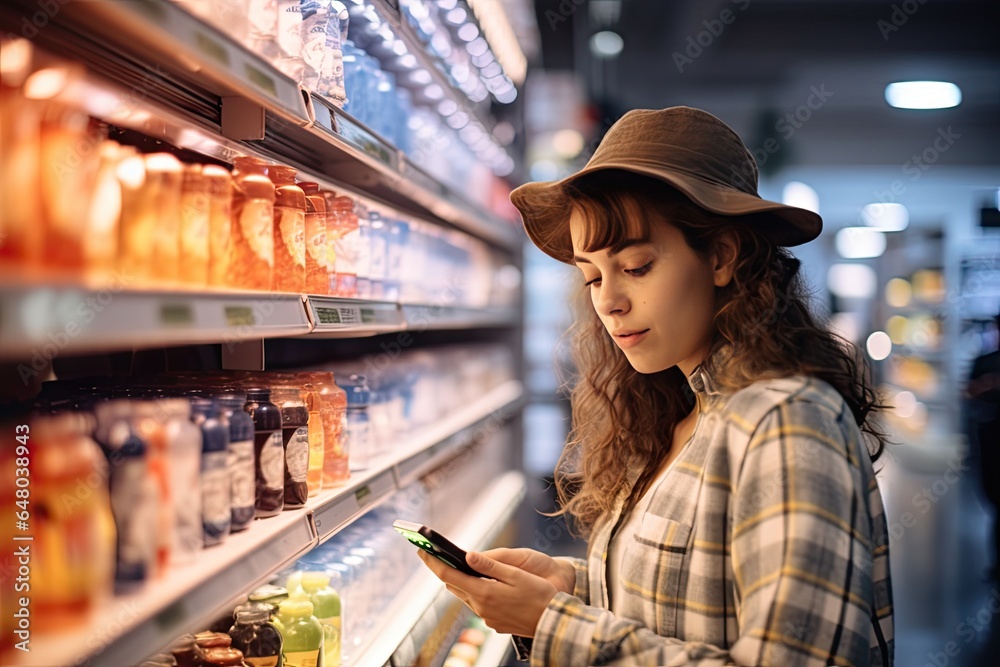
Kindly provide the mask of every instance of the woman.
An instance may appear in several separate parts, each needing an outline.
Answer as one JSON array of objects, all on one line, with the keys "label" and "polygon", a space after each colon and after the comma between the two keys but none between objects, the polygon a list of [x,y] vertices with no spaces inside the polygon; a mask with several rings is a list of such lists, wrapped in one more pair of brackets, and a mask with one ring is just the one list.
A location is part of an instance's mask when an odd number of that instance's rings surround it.
[{"label": "woman", "polygon": [[488,578],[469,577],[421,554],[427,566],[494,629],[518,636],[533,665],[892,665],[893,623],[886,524],[872,465],[885,441],[871,422],[877,406],[874,391],[845,344],[822,327],[810,314],[797,260],[784,248],[815,239],[823,223],[815,213],[759,199],[755,162],[735,133],[719,119],[699,109],[677,108],[631,111],[612,127],[585,169],[562,182],[526,184],[511,194],[533,242],[549,255],[577,267],[592,307],[577,324],[575,358],[579,375],[572,395],[573,429],[556,474],[562,512],[589,536],[588,560],[557,559],[528,549],[499,549],[469,556],[469,564]]}]

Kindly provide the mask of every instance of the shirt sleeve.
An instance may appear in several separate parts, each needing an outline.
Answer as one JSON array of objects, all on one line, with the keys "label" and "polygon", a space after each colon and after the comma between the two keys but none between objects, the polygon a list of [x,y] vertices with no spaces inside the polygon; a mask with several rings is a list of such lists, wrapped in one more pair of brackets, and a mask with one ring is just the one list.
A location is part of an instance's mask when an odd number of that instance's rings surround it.
[{"label": "shirt sleeve", "polygon": [[735,484],[731,544],[739,636],[729,648],[659,636],[635,620],[619,618],[572,595],[557,593],[539,620],[531,656],[532,666],[616,665],[717,666],[781,665],[785,666],[870,665],[872,574],[871,520],[859,457],[866,454],[860,434],[849,413],[836,414],[831,408],[802,400],[790,400],[776,406],[762,418],[748,444]]}]

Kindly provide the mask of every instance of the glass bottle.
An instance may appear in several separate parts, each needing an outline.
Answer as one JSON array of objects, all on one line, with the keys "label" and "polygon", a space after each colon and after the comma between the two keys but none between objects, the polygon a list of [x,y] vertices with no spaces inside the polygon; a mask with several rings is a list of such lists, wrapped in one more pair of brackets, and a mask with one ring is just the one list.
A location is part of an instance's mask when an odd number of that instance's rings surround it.
[{"label": "glass bottle", "polygon": [[357,298],[368,299],[372,298],[371,262],[372,256],[372,231],[368,208],[362,201],[356,201],[355,206],[355,213],[358,225],[356,272]]},{"label": "glass bottle", "polygon": [[339,215],[336,209],[336,193],[328,190],[320,190],[324,199],[326,212],[326,252],[325,257],[327,274],[326,275],[326,289],[325,294],[332,295],[337,295],[337,244],[341,231],[338,226]]},{"label": "glass bottle", "polygon": [[209,201],[209,264],[208,285],[222,287],[228,285],[229,264],[231,251],[230,247],[232,231],[232,208],[233,196],[232,177],[226,169],[217,165],[204,165],[201,171],[208,183]]},{"label": "glass bottle", "polygon": [[216,397],[229,426],[228,464],[231,483],[231,532],[238,532],[247,528],[253,520],[255,511],[255,481],[254,420],[242,409],[246,402],[246,394],[241,392],[228,391]]},{"label": "glass bottle", "polygon": [[327,232],[327,213],[326,200],[321,192],[317,183],[311,182],[302,182],[298,184],[305,193],[307,198],[306,219],[306,293],[314,295],[325,295],[329,293],[329,270]]},{"label": "glass bottle", "polygon": [[281,659],[283,646],[281,634],[275,625],[270,622],[270,607],[265,605],[246,605],[236,609],[235,622],[229,631],[233,648],[240,650],[248,667],[279,667],[282,663]]},{"label": "glass bottle", "polygon": [[152,236],[148,241],[152,244],[153,279],[159,284],[168,284],[176,282],[179,276],[180,265],[181,192],[184,167],[178,159],[169,153],[156,153],[145,156],[146,178],[144,189],[147,196],[152,198],[155,214],[155,219]]},{"label": "glass bottle", "polygon": [[266,173],[266,163],[256,158],[243,157],[235,159],[234,186],[229,271],[229,286],[237,288],[263,290],[271,289],[274,266],[274,243],[273,239],[275,188]]},{"label": "glass bottle", "polygon": [[210,260],[209,235],[211,210],[209,188],[209,179],[205,176],[201,165],[186,165],[183,174],[180,209],[180,251],[182,260],[179,264],[179,280],[189,285],[202,286],[207,285]]},{"label": "glass bottle", "polygon": [[341,661],[341,599],[337,591],[330,587],[331,576],[322,572],[312,571],[307,571],[302,574],[301,583],[302,588],[310,598],[314,608],[314,614],[322,626],[324,634],[324,667],[340,667]]},{"label": "glass bottle", "polygon": [[252,388],[247,390],[247,402],[244,409],[253,418],[255,429],[254,441],[255,459],[255,518],[272,517],[282,511],[284,503],[284,482],[285,474],[284,449],[282,443],[282,418],[280,408],[270,401],[271,391],[265,388]]},{"label": "glass bottle", "polygon": [[267,168],[268,175],[275,186],[274,229],[274,272],[273,289],[281,292],[304,293],[306,284],[306,198],[304,192],[295,182],[296,169],[281,165],[274,165]]},{"label": "glass bottle", "polygon": [[284,667],[314,667],[322,663],[323,643],[324,634],[322,626],[313,613],[313,604],[307,599],[300,597],[292,597],[280,603],[278,615],[283,642]]},{"label": "glass bottle", "polygon": [[347,411],[348,445],[350,453],[350,471],[357,471],[368,469],[371,448],[370,416],[369,411],[371,394],[367,382],[366,376],[358,374],[352,374],[343,385],[347,395]]},{"label": "glass bottle", "polygon": [[284,492],[284,509],[294,509],[304,506],[309,494],[308,481],[309,453],[309,440],[308,411],[298,388],[291,386],[277,386],[272,389],[273,402],[280,407],[282,424],[282,441],[285,459]]},{"label": "glass bottle", "polygon": [[348,196],[339,196],[334,199],[334,217],[336,231],[335,246],[336,296],[347,297],[354,297],[358,296],[357,283],[357,268],[360,239],[360,232],[358,220],[355,210],[354,200]]},{"label": "glass bottle", "polygon": [[137,154],[134,150],[124,152],[116,169],[116,175],[121,186],[122,208],[119,224],[120,236],[119,260],[121,273],[124,279],[136,284],[147,284],[153,280],[152,253],[152,241],[155,227],[157,223],[156,202],[145,190],[146,176],[146,164],[142,156]]},{"label": "glass bottle", "polygon": [[205,547],[221,544],[230,531],[231,513],[231,485],[228,462],[229,429],[228,424],[224,419],[218,402],[209,398],[192,399],[192,419],[202,430],[201,486],[202,508]]}]

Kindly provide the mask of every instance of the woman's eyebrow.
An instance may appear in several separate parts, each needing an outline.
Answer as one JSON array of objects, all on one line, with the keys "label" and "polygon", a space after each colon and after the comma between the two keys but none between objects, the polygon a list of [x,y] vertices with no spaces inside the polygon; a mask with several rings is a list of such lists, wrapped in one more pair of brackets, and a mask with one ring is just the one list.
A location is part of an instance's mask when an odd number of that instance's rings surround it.
[{"label": "woman's eyebrow", "polygon": [[[639,239],[630,239],[623,242],[618,250],[617,250],[608,254],[613,257],[622,251],[628,248],[639,245],[644,245],[649,243],[649,240]],[[573,259],[575,263],[583,263],[592,264],[591,260],[578,256],[574,256]]]}]

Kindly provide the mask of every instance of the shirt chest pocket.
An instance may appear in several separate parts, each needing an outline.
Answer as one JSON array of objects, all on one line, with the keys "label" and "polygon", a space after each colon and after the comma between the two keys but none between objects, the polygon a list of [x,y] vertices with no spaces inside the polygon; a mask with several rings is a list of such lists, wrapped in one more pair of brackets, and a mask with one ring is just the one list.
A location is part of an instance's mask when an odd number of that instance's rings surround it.
[{"label": "shirt chest pocket", "polygon": [[626,594],[623,615],[642,620],[645,625],[661,636],[675,636],[678,612],[683,608],[683,593],[687,580],[691,530],[689,525],[646,512],[643,517],[624,553],[621,576],[623,588]]}]

